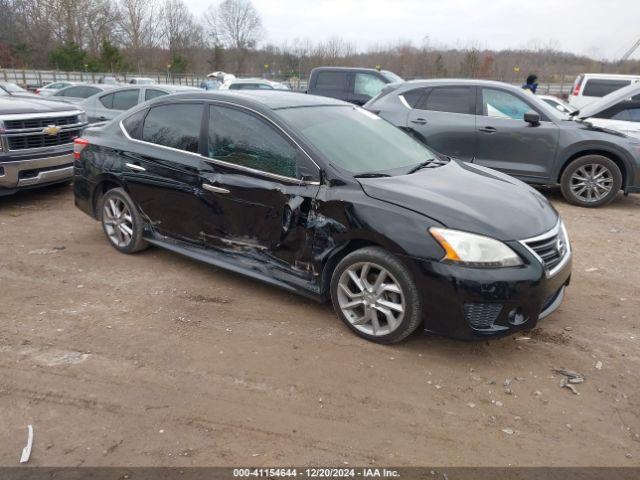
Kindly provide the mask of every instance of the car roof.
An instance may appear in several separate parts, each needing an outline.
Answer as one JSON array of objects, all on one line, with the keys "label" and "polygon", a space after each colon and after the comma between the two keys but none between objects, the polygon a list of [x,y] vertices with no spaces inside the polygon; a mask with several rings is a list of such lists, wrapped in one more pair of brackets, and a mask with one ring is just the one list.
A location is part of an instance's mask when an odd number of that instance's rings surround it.
[{"label": "car roof", "polygon": [[584,73],[583,76],[587,78],[601,78],[606,79],[604,78],[615,79],[636,79],[640,78],[640,75],[617,74],[597,73]]},{"label": "car roof", "polygon": [[322,67],[317,67],[312,70],[317,71],[329,70],[352,71],[360,71],[375,72],[379,72],[381,71],[373,68],[361,67],[348,67],[320,66]]},{"label": "car roof", "polygon": [[271,110],[306,107],[327,106],[354,106],[346,102],[328,97],[324,97],[288,91],[264,90],[237,90],[229,91],[225,90],[207,91],[203,91],[199,90],[198,92],[176,94],[169,97],[161,97],[155,100],[159,102],[172,98],[188,100],[190,99],[207,100],[217,100],[230,102],[249,107]]},{"label": "car roof", "polygon": [[489,80],[473,79],[440,78],[440,79],[411,80],[401,84],[404,90],[417,87],[439,86],[444,85],[471,85],[500,87],[519,88],[509,84],[502,82]]}]

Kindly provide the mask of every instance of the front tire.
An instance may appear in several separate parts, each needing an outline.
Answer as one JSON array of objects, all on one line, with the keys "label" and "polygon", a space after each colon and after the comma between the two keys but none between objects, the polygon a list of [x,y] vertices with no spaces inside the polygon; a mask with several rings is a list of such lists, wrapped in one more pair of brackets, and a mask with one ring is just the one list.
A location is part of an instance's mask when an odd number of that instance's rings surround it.
[{"label": "front tire", "polygon": [[561,178],[561,190],[564,197],[569,203],[584,207],[599,207],[610,203],[616,197],[622,186],[622,175],[618,166],[609,158],[599,155],[586,155],[571,162],[564,171]]},{"label": "front tire", "polygon": [[148,247],[148,243],[143,239],[143,221],[131,198],[123,188],[115,188],[107,191],[102,197],[100,204],[100,217],[104,232],[111,245],[120,252],[129,254],[143,250]]},{"label": "front tire", "polygon": [[388,344],[399,342],[414,332],[421,322],[421,307],[419,293],[411,274],[401,261],[389,252],[379,247],[367,247],[352,252],[339,262],[333,273],[330,287],[332,303],[336,313],[348,327],[361,337],[377,343]]}]

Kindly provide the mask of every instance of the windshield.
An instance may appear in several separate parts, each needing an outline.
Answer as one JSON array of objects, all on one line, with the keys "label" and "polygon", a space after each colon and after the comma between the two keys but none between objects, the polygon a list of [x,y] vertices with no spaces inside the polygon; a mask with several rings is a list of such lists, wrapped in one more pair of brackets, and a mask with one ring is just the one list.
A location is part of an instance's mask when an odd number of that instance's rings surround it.
[{"label": "windshield", "polygon": [[381,71],[381,74],[392,83],[399,83],[404,82],[403,78],[402,78],[396,74],[390,71]]},{"label": "windshield", "polygon": [[535,103],[537,108],[540,110],[553,120],[565,120],[569,119],[568,114],[562,112],[553,107],[545,101],[539,97],[535,95],[530,94],[525,97],[529,99]]},{"label": "windshield", "polygon": [[9,93],[4,90],[0,84],[0,96],[9,96]]},{"label": "windshield", "polygon": [[23,93],[27,91],[17,85],[9,82],[2,82],[0,85],[2,88],[8,92],[13,93]]},{"label": "windshield", "polygon": [[356,175],[365,173],[388,172],[397,169],[415,166],[423,162],[437,158],[433,152],[401,130],[366,110],[353,106],[323,106],[283,109],[278,112],[283,119],[304,136],[306,140],[333,164]]}]

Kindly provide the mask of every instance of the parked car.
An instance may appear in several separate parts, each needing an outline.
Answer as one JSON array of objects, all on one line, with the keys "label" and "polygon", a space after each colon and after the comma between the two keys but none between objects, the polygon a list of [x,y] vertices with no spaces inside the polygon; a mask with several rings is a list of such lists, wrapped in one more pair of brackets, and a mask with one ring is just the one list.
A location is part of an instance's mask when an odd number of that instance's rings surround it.
[{"label": "parked car", "polygon": [[59,90],[49,97],[51,100],[62,101],[70,103],[79,103],[88,98],[98,93],[113,89],[118,87],[118,85],[104,84],[81,84],[77,85],[73,85]]},{"label": "parked car", "polygon": [[[271,81],[266,79],[258,78],[247,78],[243,79],[233,78],[234,79],[227,80],[219,86],[219,90],[291,90],[288,86],[283,83]],[[212,90],[212,88],[207,88],[207,90]]]},{"label": "parked car", "polygon": [[379,93],[387,84],[403,82],[402,78],[390,71],[364,68],[329,67],[319,67],[312,70],[310,74],[307,93],[340,99],[359,105],[364,104]]},{"label": "parked car", "polygon": [[116,76],[112,75],[104,75],[100,77],[99,76],[98,83],[101,84],[105,84],[118,85],[120,82]]},{"label": "parked car", "polygon": [[152,85],[157,83],[155,80],[147,77],[131,77],[128,82],[129,84],[142,85]]},{"label": "parked car", "polygon": [[97,93],[92,96],[85,99],[76,105],[86,112],[90,123],[101,122],[113,119],[121,113],[135,106],[140,103],[162,96],[178,92],[189,91],[200,91],[196,87],[192,87],[175,85],[140,85],[136,86],[129,86],[112,89]]},{"label": "parked car", "polygon": [[560,305],[571,275],[571,250],[567,233],[555,209],[540,193],[516,179],[484,167],[445,158],[368,111],[342,101],[288,92],[255,91],[235,92],[202,92],[171,95],[137,107],[102,127],[89,129],[76,141],[74,187],[76,206],[101,223],[109,243],[121,253],[134,253],[151,244],[323,301],[331,299],[337,314],[358,336],[388,344],[402,340],[417,328],[461,338],[488,338],[530,328]]},{"label": "parked car", "polygon": [[21,189],[33,188],[60,182],[67,182],[72,178],[73,140],[80,135],[87,123],[85,114],[72,105],[19,95],[11,95],[0,88],[0,196],[11,194]]},{"label": "parked car", "polygon": [[572,113],[576,111],[577,109],[569,104],[563,100],[553,95],[537,95],[537,99],[538,98],[557,110],[562,113],[567,115]]},{"label": "parked car", "polygon": [[640,138],[640,83],[635,83],[614,92],[588,105],[582,109],[576,114],[576,118],[592,124],[599,127],[616,130],[633,137]]},{"label": "parked car", "polygon": [[15,83],[2,81],[0,83],[0,89],[11,95],[34,96],[34,94],[21,87]]},{"label": "parked car", "polygon": [[568,103],[578,109],[580,109],[592,102],[613,92],[634,83],[640,82],[640,76],[636,75],[600,74],[581,74],[576,78],[571,92],[568,98]]},{"label": "parked car", "polygon": [[62,89],[71,86],[84,84],[84,82],[59,81],[61,82],[54,82],[47,84],[42,87],[36,89],[35,93],[41,96],[46,97],[53,95]]},{"label": "parked car", "polygon": [[626,193],[640,192],[640,145],[621,134],[607,131],[574,121],[522,89],[504,83],[479,80],[447,80],[414,81],[388,86],[364,107],[408,132],[437,151],[472,163],[497,169],[532,184],[561,185],[563,195],[570,203],[587,207],[597,207],[610,203],[621,189]]}]

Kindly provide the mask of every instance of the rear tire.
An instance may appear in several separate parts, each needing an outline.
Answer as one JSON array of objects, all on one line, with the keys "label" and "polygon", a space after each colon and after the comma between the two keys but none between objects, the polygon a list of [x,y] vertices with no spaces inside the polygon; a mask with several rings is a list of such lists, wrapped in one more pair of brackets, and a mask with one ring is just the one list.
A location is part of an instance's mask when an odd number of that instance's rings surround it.
[{"label": "rear tire", "polygon": [[336,313],[350,329],[363,338],[377,343],[390,344],[401,341],[415,331],[422,321],[419,292],[409,271],[399,259],[384,249],[377,247],[367,247],[352,252],[339,262],[332,275],[330,290],[332,302]]},{"label": "rear tire", "polygon": [[143,231],[144,223],[139,213],[132,200],[123,188],[114,188],[106,192],[100,200],[100,206],[99,213],[104,232],[111,245],[120,252],[129,254],[138,252],[148,247],[148,243],[143,239]]},{"label": "rear tire", "polygon": [[601,155],[586,155],[571,162],[564,171],[561,178],[561,190],[564,197],[569,203],[584,207],[599,207],[608,204],[614,200],[622,186],[622,173],[614,161]]}]

